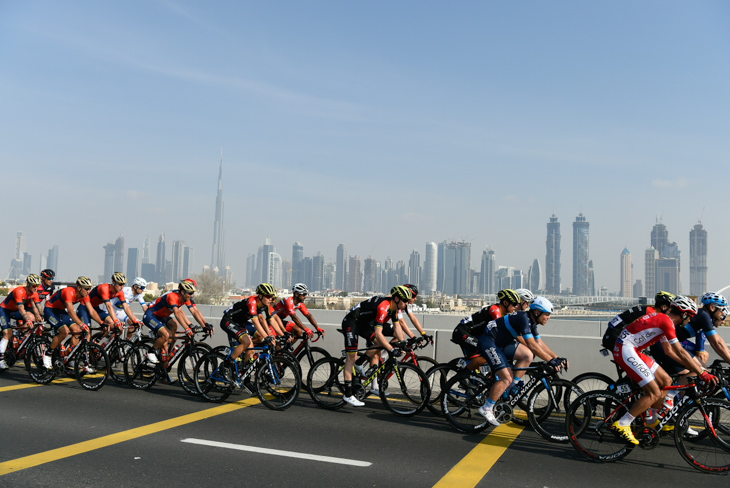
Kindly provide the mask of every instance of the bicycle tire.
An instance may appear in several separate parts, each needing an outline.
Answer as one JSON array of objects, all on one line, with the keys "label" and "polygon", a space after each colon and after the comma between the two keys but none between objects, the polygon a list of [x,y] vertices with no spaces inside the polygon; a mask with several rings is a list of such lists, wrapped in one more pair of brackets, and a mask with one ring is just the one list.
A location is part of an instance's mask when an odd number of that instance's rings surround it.
[{"label": "bicycle tire", "polygon": [[211,351],[203,356],[195,366],[193,383],[196,385],[201,396],[207,401],[217,403],[222,402],[230,396],[233,390],[231,381],[233,373],[224,363],[227,356],[218,351]]},{"label": "bicycle tire", "polygon": [[16,363],[17,359],[16,353],[12,343],[12,338],[8,345],[4,355],[4,359],[7,364],[7,368],[0,369],[0,374],[2,374],[8,370]]},{"label": "bicycle tire", "polygon": [[444,389],[448,380],[459,372],[457,368],[447,363],[439,364],[429,369],[426,373],[426,380],[429,386],[430,391],[429,395],[429,399],[426,406],[431,413],[440,417],[444,416],[442,402]]},{"label": "bicycle tire", "polygon": [[291,406],[298,398],[302,383],[300,374],[299,363],[291,360],[287,357],[277,355],[264,362],[255,372],[255,383],[258,397],[264,405],[273,410],[283,410]]},{"label": "bicycle tire", "polygon": [[32,338],[28,345],[24,361],[25,367],[33,381],[39,384],[49,384],[55,377],[55,372],[53,368],[47,370],[43,363],[43,357],[46,351],[50,348],[51,342],[48,338],[42,337]]},{"label": "bicycle tire", "polygon": [[[697,401],[693,401],[679,413],[675,426],[675,443],[680,454],[685,461],[699,471],[720,474],[730,472],[730,402],[713,398],[705,398],[700,400],[708,415],[706,420]],[[704,435],[694,436],[687,436],[687,431],[690,427]],[[713,425],[708,425],[708,419]]]},{"label": "bicycle tire", "polygon": [[74,373],[77,380],[83,388],[92,391],[97,391],[104,385],[109,375],[109,358],[103,347],[94,343],[87,342],[81,346],[75,356]]},{"label": "bicycle tire", "polygon": [[582,394],[571,404],[566,417],[566,428],[569,440],[577,452],[593,462],[612,462],[622,459],[632,451],[635,446],[625,440],[611,429],[611,424],[618,420],[627,412],[628,408],[619,397],[606,391],[595,391]]},{"label": "bicycle tire", "polygon": [[129,385],[136,389],[146,390],[152,387],[156,382],[158,378],[157,370],[161,365],[152,363],[147,359],[147,354],[153,351],[150,345],[143,343],[135,343],[128,355],[124,364],[124,370],[125,376]]},{"label": "bicycle tire", "polygon": [[199,361],[203,356],[212,350],[208,347],[201,347],[204,345],[195,345],[190,352],[187,351],[182,354],[179,360],[177,373],[180,384],[185,391],[190,394],[195,396],[199,396],[200,392],[195,382],[195,367]]},{"label": "bicycle tire", "polygon": [[425,408],[429,398],[429,392],[428,383],[422,370],[413,364],[397,362],[387,369],[379,376],[379,392],[381,401],[388,410],[399,416],[409,417],[417,414]]},{"label": "bicycle tire", "polygon": [[576,384],[568,380],[547,378],[549,389],[541,380],[532,391],[528,400],[528,418],[531,426],[541,437],[551,442],[564,443],[569,442],[566,426],[566,405],[569,405],[584,393]]},{"label": "bicycle tire", "polygon": [[428,370],[441,364],[429,356],[422,356],[418,355],[420,356],[416,356],[416,361],[418,364],[413,363],[425,373]]},{"label": "bicycle tire", "polygon": [[344,360],[340,358],[327,357],[316,362],[309,371],[307,382],[309,386],[309,394],[313,401],[320,407],[331,410],[339,409],[345,405],[344,396]]},{"label": "bicycle tire", "polygon": [[308,354],[306,348],[299,353],[296,358],[300,365],[302,382],[305,389],[308,390],[308,376],[311,369],[316,362],[323,358],[331,357],[330,353],[324,349],[319,347],[310,347],[308,351],[312,354]]},{"label": "bicycle tire", "polygon": [[611,384],[615,383],[615,380],[604,374],[596,372],[587,372],[575,376],[572,380],[579,388],[585,392],[599,391],[608,389]]},{"label": "bicycle tire", "polygon": [[446,420],[458,431],[471,434],[481,432],[490,425],[477,410],[485,404],[490,385],[483,376],[465,372],[454,376],[446,383],[442,400],[442,407]]},{"label": "bicycle tire", "polygon": [[124,372],[124,366],[127,357],[133,346],[133,343],[127,340],[117,339],[108,351],[109,365],[109,376],[116,382],[120,384],[129,384],[126,376]]}]

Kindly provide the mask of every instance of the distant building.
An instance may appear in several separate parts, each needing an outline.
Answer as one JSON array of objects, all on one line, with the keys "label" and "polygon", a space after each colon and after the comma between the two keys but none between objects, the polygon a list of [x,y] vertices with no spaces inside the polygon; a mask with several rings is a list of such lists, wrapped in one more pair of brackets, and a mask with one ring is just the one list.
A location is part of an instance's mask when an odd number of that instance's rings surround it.
[{"label": "distant building", "polygon": [[680,272],[681,266],[681,259],[679,247],[676,242],[670,242],[668,239],[668,231],[665,225],[659,219],[651,231],[651,246],[656,252],[654,260],[648,250],[645,256],[646,288],[647,297],[653,295],[659,291],[666,291],[675,294],[680,294],[682,289]]},{"label": "distant building", "polygon": [[633,268],[631,252],[625,247],[620,256],[620,287],[619,296],[624,297],[633,297]]},{"label": "distant building", "polygon": [[437,286],[439,290],[448,295],[466,294],[470,293],[469,280],[469,272],[471,268],[470,257],[471,243],[463,241],[459,242],[449,242],[445,241],[439,244],[438,253],[438,278],[440,281]]},{"label": "distant building", "polygon": [[312,276],[312,290],[320,292],[325,290],[324,279],[325,259],[319,251],[312,259],[312,269],[313,267]]},{"label": "distant building", "polygon": [[644,296],[643,289],[643,285],[642,280],[638,279],[640,280],[636,280],[633,286],[633,297],[636,298]]},{"label": "distant building", "polygon": [[166,246],[164,233],[162,233],[158,239],[155,269],[155,277],[152,281],[159,282],[162,286],[167,282],[166,277]]},{"label": "distant building", "polygon": [[690,232],[690,262],[689,266],[690,270],[690,295],[696,296],[700,296],[708,291],[707,286],[707,232],[703,227],[701,223],[697,223]]},{"label": "distant building", "polygon": [[527,285],[530,290],[537,294],[540,289],[541,275],[541,269],[540,264],[537,258],[532,262],[533,263],[528,272],[528,281]]},{"label": "distant building", "polygon": [[132,282],[134,279],[140,275],[140,257],[138,248],[128,248],[127,259],[127,266],[126,273],[128,282]]},{"label": "distant building", "polygon": [[342,243],[337,246],[335,266],[335,283],[334,288],[341,290],[347,290],[347,259],[348,259],[346,246]]},{"label": "distant building", "polygon": [[[172,277],[171,281],[178,282],[187,277],[183,272],[184,252],[185,244],[184,246],[184,241],[176,240],[172,242]],[[214,272],[220,274],[220,270],[216,268],[212,268]]]},{"label": "distant building", "polygon": [[586,296],[591,294],[589,282],[589,273],[588,269],[589,255],[589,223],[581,212],[573,223],[573,294],[579,296]]},{"label": "distant building", "polygon": [[547,226],[546,253],[546,269],[545,271],[546,277],[545,291],[549,294],[559,295],[561,291],[561,249],[560,245],[561,241],[560,224],[557,217],[553,214]]},{"label": "distant building", "polygon": [[359,256],[350,256],[348,266],[348,285],[347,292],[361,292],[362,275],[361,274],[361,261]]},{"label": "distant building", "polygon": [[222,153],[219,168],[219,175],[216,199],[215,218],[213,226],[213,239],[211,261],[211,270],[218,270],[218,274],[225,279],[226,268],[225,261],[224,238],[223,222],[224,212],[224,204],[222,192]]},{"label": "distant building", "polygon": [[415,250],[413,250],[409,258],[408,269],[408,275],[406,281],[419,287],[420,287],[421,283],[421,275],[420,254]]},{"label": "distant building", "polygon": [[299,242],[295,242],[292,247],[292,283],[299,283],[304,281],[304,252],[303,245]]},{"label": "distant building", "polygon": [[656,261],[659,257],[659,253],[654,247],[650,247],[645,252],[645,293],[647,297],[653,297],[659,290],[656,285]]},{"label": "distant building", "polygon": [[478,293],[483,294],[492,294],[498,292],[495,288],[495,276],[496,266],[495,251],[491,249],[487,246],[483,251],[481,259],[481,266],[479,276],[479,284]]},{"label": "distant building", "polygon": [[433,242],[427,242],[426,247],[423,275],[424,293],[428,295],[433,294],[437,288],[437,283],[438,251],[436,244]]}]

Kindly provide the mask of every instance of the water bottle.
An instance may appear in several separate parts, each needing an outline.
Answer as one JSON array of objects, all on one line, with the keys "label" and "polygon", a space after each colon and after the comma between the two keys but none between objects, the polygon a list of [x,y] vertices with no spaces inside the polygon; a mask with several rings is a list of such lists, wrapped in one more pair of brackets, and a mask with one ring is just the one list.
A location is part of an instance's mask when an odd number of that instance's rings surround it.
[{"label": "water bottle", "polygon": [[365,373],[365,377],[369,377],[370,376],[377,370],[377,366],[371,366],[371,367],[367,369]]}]

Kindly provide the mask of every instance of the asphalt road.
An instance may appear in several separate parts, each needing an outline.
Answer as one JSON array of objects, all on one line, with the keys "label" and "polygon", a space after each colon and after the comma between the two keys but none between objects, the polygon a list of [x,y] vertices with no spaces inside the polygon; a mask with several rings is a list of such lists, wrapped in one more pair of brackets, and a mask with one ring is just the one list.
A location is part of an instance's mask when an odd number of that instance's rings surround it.
[{"label": "asphalt road", "polygon": [[453,430],[445,421],[426,412],[412,418],[399,418],[388,412],[376,398],[360,408],[348,407],[334,412],[318,408],[304,392],[293,406],[284,412],[272,411],[245,395],[233,397],[221,405],[210,404],[189,395],[174,385],[156,385],[149,391],[138,391],[109,382],[98,392],[85,391],[73,379],[44,386],[33,386],[26,372],[17,366],[0,376],[0,409],[3,425],[0,429],[0,487],[73,487],[228,486],[235,484],[262,487],[460,487],[612,487],[623,485],[728,487],[728,477],[700,473],[681,460],[671,438],[663,439],[659,447],[650,451],[634,450],[623,462],[599,465],[582,459],[569,444],[550,444],[528,428],[521,431],[511,424],[477,435],[463,435]]}]

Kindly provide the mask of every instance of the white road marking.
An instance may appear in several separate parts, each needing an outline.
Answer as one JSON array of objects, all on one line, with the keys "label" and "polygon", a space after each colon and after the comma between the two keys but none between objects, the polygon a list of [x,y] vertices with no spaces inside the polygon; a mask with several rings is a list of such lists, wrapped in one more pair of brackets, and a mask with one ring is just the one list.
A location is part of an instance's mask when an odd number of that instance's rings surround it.
[{"label": "white road marking", "polygon": [[261,454],[266,454],[307,460],[341,464],[359,467],[368,467],[373,464],[369,462],[326,456],[322,456],[313,454],[298,452],[278,450],[252,446],[190,438],[180,440],[182,442],[208,446],[225,448],[230,449],[251,452]]}]

